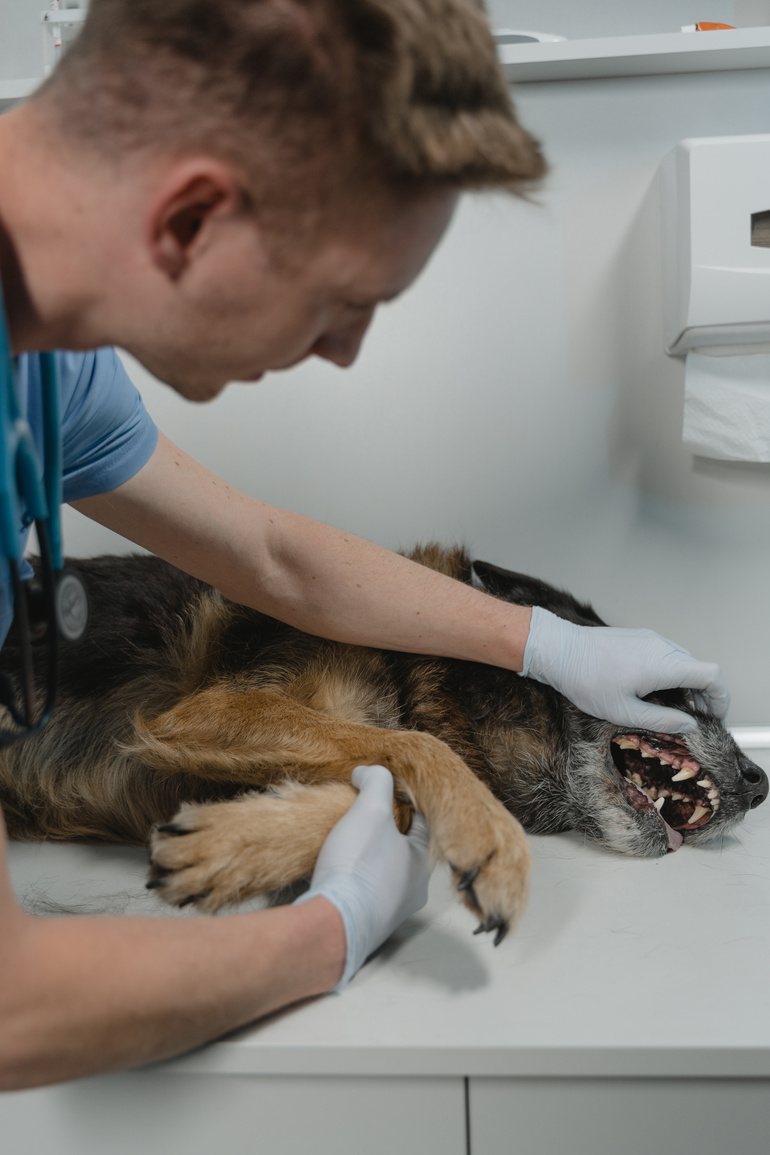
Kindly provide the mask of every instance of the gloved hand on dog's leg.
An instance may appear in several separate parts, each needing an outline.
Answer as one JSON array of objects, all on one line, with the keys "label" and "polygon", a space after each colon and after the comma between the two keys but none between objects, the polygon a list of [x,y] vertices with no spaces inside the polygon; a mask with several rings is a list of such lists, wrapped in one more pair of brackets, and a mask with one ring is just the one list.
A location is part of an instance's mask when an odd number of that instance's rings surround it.
[{"label": "gloved hand on dog's leg", "polygon": [[727,714],[730,696],[718,666],[696,660],[687,651],[650,630],[577,626],[539,607],[534,606],[521,674],[553,686],[587,713],[620,725],[662,732],[694,732],[697,727],[695,720],[681,711],[641,701],[643,697],[658,690],[677,688],[692,689],[700,706],[721,718]]},{"label": "gloved hand on dog's leg", "polygon": [[335,990],[339,992],[346,985],[372,952],[407,918],[426,904],[431,866],[429,850],[429,831],[421,815],[415,813],[408,836],[399,832],[393,816],[393,776],[384,766],[359,766],[353,771],[352,781],[360,793],[348,812],[333,828],[320,851],[308,891],[295,901],[301,903],[319,896],[325,897],[337,907],[343,919],[347,947],[346,966]]}]

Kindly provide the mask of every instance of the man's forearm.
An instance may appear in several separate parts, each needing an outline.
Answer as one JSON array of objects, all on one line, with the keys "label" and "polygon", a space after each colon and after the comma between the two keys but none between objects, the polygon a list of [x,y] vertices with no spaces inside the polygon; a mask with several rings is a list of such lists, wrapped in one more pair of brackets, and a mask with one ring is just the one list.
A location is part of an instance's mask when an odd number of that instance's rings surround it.
[{"label": "man's forearm", "polygon": [[263,572],[258,591],[238,590],[239,600],[270,605],[269,612],[306,631],[350,643],[468,659],[521,670],[531,614],[530,608],[510,605],[369,542],[318,523],[286,514],[274,552],[280,564],[267,574]]},{"label": "man's forearm", "polygon": [[178,1054],[288,1004],[330,990],[338,982],[345,962],[345,936],[341,916],[325,898],[303,904],[214,919],[85,918],[35,919],[17,910],[3,926],[0,963],[4,986],[0,994],[0,1090],[28,1087],[136,1065]]},{"label": "man's forearm", "polygon": [[304,517],[262,504],[214,476],[161,436],[155,455],[137,476],[113,492],[76,503],[78,509],[190,573],[221,589],[228,597],[276,617],[310,633],[354,644],[463,658],[520,670],[529,629],[530,609],[498,600],[369,542]]}]

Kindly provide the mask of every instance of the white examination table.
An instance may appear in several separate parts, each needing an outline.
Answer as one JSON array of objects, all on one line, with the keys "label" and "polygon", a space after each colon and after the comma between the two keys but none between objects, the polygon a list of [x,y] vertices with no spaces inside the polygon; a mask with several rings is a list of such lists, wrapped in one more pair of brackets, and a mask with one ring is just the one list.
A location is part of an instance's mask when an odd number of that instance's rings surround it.
[{"label": "white examination table", "polygon": [[[313,1000],[171,1063],[51,1088],[0,1095],[1,1155],[209,1155],[296,1155],[646,1155],[668,1150],[679,1155],[767,1155],[770,1146],[770,807],[768,803],[749,815],[738,835],[701,850],[687,848],[656,862],[619,859],[570,835],[533,839],[534,869],[530,907],[521,926],[496,950],[488,937],[472,937],[473,918],[451,901],[445,870],[435,872],[429,906],[358,975],[345,994]],[[102,847],[13,844],[10,857],[15,886],[34,904],[49,900],[87,904],[93,896],[111,895],[118,908],[147,913],[163,909],[143,888],[145,854]],[[750,752],[768,768],[770,752]]]}]

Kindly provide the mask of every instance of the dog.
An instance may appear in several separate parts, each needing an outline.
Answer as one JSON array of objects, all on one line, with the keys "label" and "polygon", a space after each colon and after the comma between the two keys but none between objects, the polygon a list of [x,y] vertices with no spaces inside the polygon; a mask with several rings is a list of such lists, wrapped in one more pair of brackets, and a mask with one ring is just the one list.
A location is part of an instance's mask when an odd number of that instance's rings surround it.
[{"label": "dog", "polygon": [[[768,777],[738,747],[720,721],[702,710],[687,691],[668,691],[651,698],[689,713],[698,725],[686,738],[619,727],[585,714],[550,687],[502,669],[465,661],[363,648],[313,637],[225,597],[158,558],[134,555],[67,562],[88,587],[90,624],[82,639],[64,646],[58,673],[58,707],[39,737],[0,750],[0,801],[11,839],[97,840],[151,846],[149,885],[170,905],[209,912],[290,887],[309,877],[322,843],[357,795],[349,779],[356,764],[385,764],[396,781],[395,818],[404,832],[416,809],[430,825],[432,854],[449,864],[458,896],[498,943],[526,906],[530,859],[524,829],[541,834],[573,830],[619,854],[659,857],[685,843],[702,844],[730,830],[768,795]],[[539,605],[568,620],[589,627],[604,625],[592,608],[544,582],[469,558],[465,550],[429,545],[413,551],[413,560],[516,604]],[[0,667],[13,680],[19,659],[12,634],[0,656]],[[45,693],[45,639],[38,640],[39,698]]]}]

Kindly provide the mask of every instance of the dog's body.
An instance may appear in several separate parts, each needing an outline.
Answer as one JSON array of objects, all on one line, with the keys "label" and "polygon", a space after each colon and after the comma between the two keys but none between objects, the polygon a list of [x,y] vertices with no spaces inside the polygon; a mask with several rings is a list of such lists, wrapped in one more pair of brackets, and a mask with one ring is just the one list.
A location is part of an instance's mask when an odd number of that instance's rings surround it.
[{"label": "dog's body", "polygon": [[[53,721],[37,739],[0,750],[0,800],[11,839],[93,839],[152,845],[151,882],[168,902],[211,910],[292,884],[310,874],[321,843],[355,797],[349,775],[357,763],[384,763],[393,771],[398,789],[397,819],[404,830],[415,807],[429,822],[435,854],[449,862],[465,903],[500,937],[526,904],[529,855],[521,825],[540,834],[573,829],[621,853],[655,856],[686,840],[700,843],[729,829],[768,793],[767,777],[743,755],[719,721],[695,709],[682,692],[665,697],[697,718],[699,730],[684,743],[670,736],[628,732],[583,714],[551,688],[502,670],[472,663],[360,648],[317,639],[225,599],[214,590],[153,557],[130,557],[71,562],[88,586],[92,614],[85,638],[65,648],[59,675],[59,704]],[[602,625],[592,610],[546,584],[481,563],[471,565],[463,551],[426,547],[414,558],[467,583],[475,576],[491,593],[522,604],[538,604],[582,625]],[[2,667],[13,675],[17,660],[11,638],[2,653]]]}]

